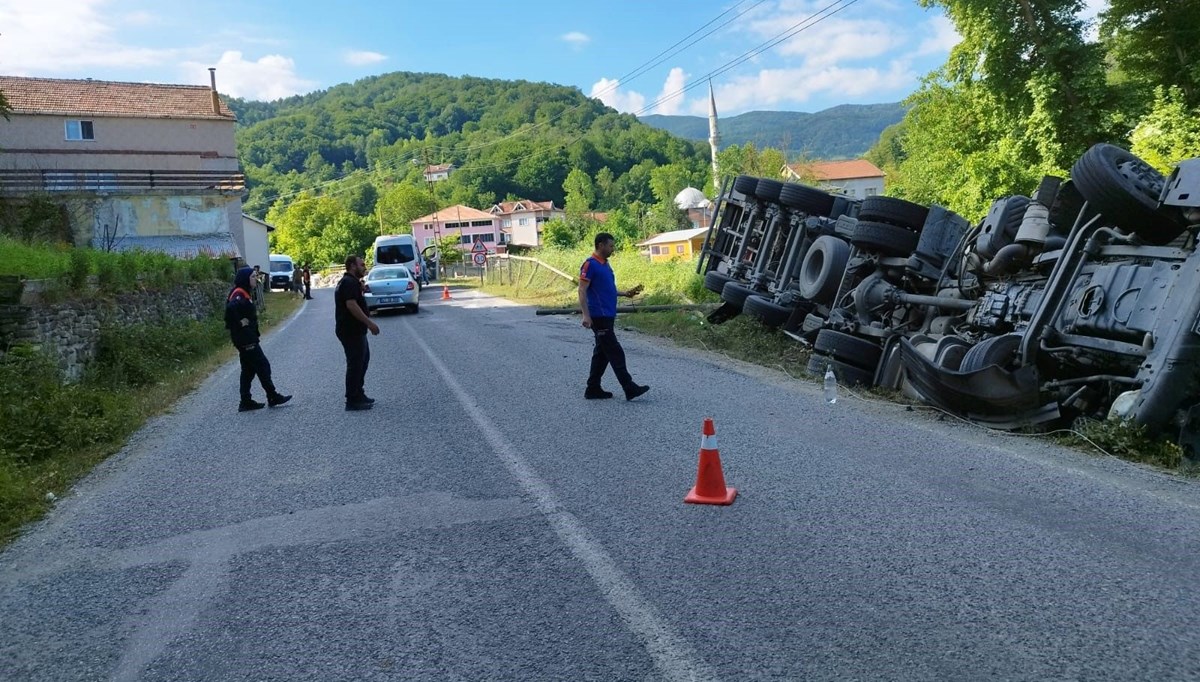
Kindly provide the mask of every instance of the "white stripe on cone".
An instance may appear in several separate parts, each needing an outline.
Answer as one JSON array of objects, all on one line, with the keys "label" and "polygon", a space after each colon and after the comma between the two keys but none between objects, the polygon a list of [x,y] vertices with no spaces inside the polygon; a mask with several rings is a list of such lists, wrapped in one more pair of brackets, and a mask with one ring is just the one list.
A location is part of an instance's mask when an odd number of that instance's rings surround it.
[{"label": "white stripe on cone", "polygon": [[718,448],[716,436],[715,435],[710,435],[702,436],[702,439],[700,447],[703,450],[717,450]]}]

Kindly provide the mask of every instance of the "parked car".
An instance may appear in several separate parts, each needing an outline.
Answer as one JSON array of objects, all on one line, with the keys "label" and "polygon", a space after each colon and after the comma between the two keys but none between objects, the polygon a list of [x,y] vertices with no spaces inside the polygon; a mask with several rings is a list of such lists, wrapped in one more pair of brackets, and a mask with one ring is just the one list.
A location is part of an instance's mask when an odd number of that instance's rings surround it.
[{"label": "parked car", "polygon": [[368,313],[386,309],[405,309],[419,314],[420,288],[411,271],[404,265],[375,266],[367,275],[364,295]]},{"label": "parked car", "polygon": [[383,235],[376,238],[373,244],[373,262],[375,266],[390,265],[402,265],[409,269],[415,280],[418,288],[429,281],[424,264],[424,259],[419,251],[414,237],[408,233],[400,235]]},{"label": "parked car", "polygon": [[[814,238],[803,259],[794,247],[781,247],[783,205],[772,183],[746,178],[725,198],[725,211],[708,241],[700,265],[708,289],[720,287],[727,308],[743,308],[771,302],[811,310],[795,334],[814,348],[807,370],[820,376],[830,369],[845,383],[895,388],[949,411],[1001,428],[1070,422],[1077,417],[1122,419],[1174,434],[1186,452],[1200,452],[1200,313],[1200,159],[1184,160],[1167,179],[1128,150],[1100,143],[1078,158],[1068,179],[1046,176],[1032,195],[997,198],[985,219],[975,225],[940,206],[924,207],[884,197],[868,197],[853,214],[838,215],[832,232],[819,219],[806,228]],[[785,312],[770,309],[769,321],[779,327]],[[774,271],[774,264],[791,254],[791,264]]]}]

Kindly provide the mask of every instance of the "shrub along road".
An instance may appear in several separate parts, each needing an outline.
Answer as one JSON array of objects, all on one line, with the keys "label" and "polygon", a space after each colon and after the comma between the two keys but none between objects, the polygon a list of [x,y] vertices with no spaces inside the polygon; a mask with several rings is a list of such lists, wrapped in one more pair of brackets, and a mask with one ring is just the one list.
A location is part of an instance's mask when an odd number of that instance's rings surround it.
[{"label": "shrub along road", "polygon": [[[280,388],[297,396],[283,408],[238,414],[235,364],[228,365],[79,485],[53,512],[0,555],[0,657],[6,678],[35,680],[682,679],[981,679],[1182,679],[1200,676],[1200,602],[1192,577],[1200,567],[1200,493],[1195,482],[1126,463],[917,417],[899,407],[844,400],[826,406],[816,386],[642,337],[624,336],[634,376],[654,388],[638,402],[582,400],[590,337],[575,318],[535,318],[531,310],[467,291],[444,303],[429,294],[420,314],[379,317],[366,389],[379,401],[373,412],[342,411],[341,351],[332,334],[332,292],[321,289],[296,318],[264,342]],[[727,480],[741,491],[732,507],[686,507],[681,500],[694,481],[701,421],[714,416]]]}]

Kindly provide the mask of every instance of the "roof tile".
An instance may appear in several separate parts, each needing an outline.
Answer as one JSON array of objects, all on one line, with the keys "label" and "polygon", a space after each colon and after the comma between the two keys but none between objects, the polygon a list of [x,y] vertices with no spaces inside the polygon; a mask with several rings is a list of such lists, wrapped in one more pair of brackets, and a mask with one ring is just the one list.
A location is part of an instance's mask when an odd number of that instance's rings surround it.
[{"label": "roof tile", "polygon": [[75,80],[0,76],[0,88],[15,114],[111,116],[120,117],[237,120],[235,115],[222,100],[219,115],[213,112],[210,87],[205,86],[134,83],[94,80]]}]

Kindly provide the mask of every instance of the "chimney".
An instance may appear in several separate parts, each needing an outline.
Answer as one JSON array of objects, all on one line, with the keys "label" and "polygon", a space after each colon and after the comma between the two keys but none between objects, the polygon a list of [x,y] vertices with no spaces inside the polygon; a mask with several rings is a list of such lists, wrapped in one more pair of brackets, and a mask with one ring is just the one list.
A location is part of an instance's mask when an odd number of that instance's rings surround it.
[{"label": "chimney", "polygon": [[211,66],[208,70],[210,70],[211,98],[214,115],[221,115],[221,110],[219,97],[217,92],[215,74],[216,68]]}]

